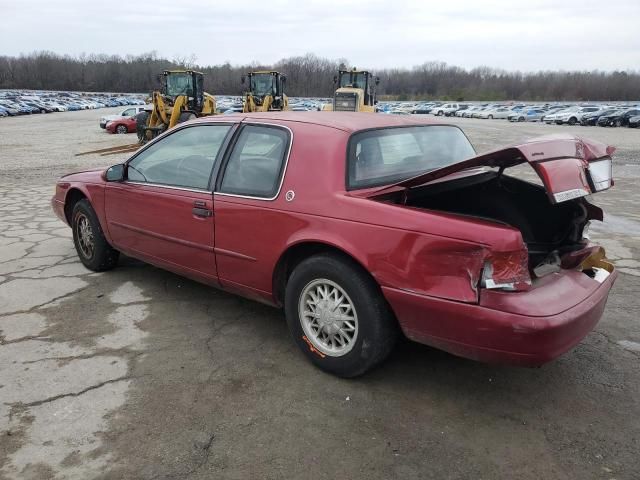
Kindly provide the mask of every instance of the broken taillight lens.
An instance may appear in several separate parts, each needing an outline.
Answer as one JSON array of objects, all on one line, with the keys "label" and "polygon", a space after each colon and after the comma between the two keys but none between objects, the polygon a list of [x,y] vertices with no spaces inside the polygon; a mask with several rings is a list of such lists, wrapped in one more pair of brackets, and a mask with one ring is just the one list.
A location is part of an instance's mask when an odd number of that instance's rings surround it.
[{"label": "broken taillight lens", "polygon": [[490,289],[500,289],[512,291],[519,291],[528,290],[531,285],[531,280],[528,267],[528,253],[526,249],[508,252],[492,252],[490,256],[485,260],[481,282],[482,287]]},{"label": "broken taillight lens", "polygon": [[612,162],[611,158],[595,161],[589,163],[588,170],[592,185],[591,186],[594,192],[605,190],[612,186]]}]

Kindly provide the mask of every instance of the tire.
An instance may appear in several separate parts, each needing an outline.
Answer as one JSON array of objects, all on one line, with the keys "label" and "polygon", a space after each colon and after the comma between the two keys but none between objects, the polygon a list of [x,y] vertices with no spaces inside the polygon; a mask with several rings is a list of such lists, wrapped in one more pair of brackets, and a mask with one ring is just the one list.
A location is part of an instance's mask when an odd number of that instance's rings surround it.
[{"label": "tire", "polygon": [[150,115],[147,111],[142,111],[136,115],[136,131],[138,139],[140,143],[146,143],[145,129],[147,125]]},{"label": "tire", "polygon": [[[398,337],[398,328],[395,318],[378,285],[361,267],[351,260],[334,254],[320,254],[302,261],[294,270],[288,280],[285,293],[285,315],[291,333],[295,342],[311,362],[324,371],[346,378],[352,378],[363,374],[384,360],[392,350]],[[319,295],[318,288],[324,288],[330,293],[341,294],[340,307],[342,316],[351,315],[352,319],[347,325],[347,321],[335,320],[331,324],[327,323],[314,331],[313,321],[318,326],[323,319],[304,318],[301,314],[314,294]],[[344,336],[333,335],[340,341],[318,338],[327,333],[324,329],[337,328]],[[324,307],[323,312],[329,313],[323,318],[330,323],[332,313],[337,308],[330,305]],[[318,312],[322,305],[314,305],[313,311]],[[344,332],[345,325],[352,328]]]},{"label": "tire", "polygon": [[518,120],[518,122],[524,122],[525,120],[525,118],[523,117],[519,117]]},{"label": "tire", "polygon": [[126,134],[128,133],[128,129],[126,125],[122,124],[116,126],[115,133],[118,134]]},{"label": "tire", "polygon": [[577,121],[578,120],[574,117],[572,117],[568,120],[568,124],[571,126],[575,125]]},{"label": "tire", "polygon": [[178,123],[182,123],[191,120],[195,119],[198,117],[192,112],[186,111],[181,113],[179,119],[178,118]]},{"label": "tire", "polygon": [[619,119],[615,121],[615,127],[621,127],[622,125],[622,120]]},{"label": "tire", "polygon": [[78,256],[85,267],[96,272],[108,270],[116,266],[119,256],[119,252],[111,247],[105,238],[96,214],[91,205],[87,199],[82,199],[76,203],[72,211],[71,222],[74,243]]},{"label": "tire", "polygon": [[438,111],[437,114],[437,116],[441,116],[443,115],[443,111]]},{"label": "tire", "polygon": [[488,119],[492,120],[494,118],[493,115],[488,115]]}]

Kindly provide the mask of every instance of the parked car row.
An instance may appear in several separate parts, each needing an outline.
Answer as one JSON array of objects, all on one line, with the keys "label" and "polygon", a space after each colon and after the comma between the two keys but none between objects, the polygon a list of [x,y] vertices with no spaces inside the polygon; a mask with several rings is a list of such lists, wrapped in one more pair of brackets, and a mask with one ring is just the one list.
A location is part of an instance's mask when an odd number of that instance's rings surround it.
[{"label": "parked car row", "polygon": [[384,102],[377,106],[380,113],[403,114],[431,114],[437,116],[453,116],[465,118],[496,119],[504,119],[514,122],[543,122],[547,124],[568,125],[627,127],[636,128],[640,126],[640,103],[616,104],[599,103],[589,104],[526,104],[522,103],[518,104],[487,103],[479,104],[453,102],[449,103],[439,102],[414,103],[406,102]]},{"label": "parked car row", "polygon": [[14,90],[0,91],[0,117],[40,113],[48,113],[112,107],[145,104],[141,95],[127,95],[123,96],[111,94],[101,94],[97,93],[85,94],[70,92],[32,91]]}]

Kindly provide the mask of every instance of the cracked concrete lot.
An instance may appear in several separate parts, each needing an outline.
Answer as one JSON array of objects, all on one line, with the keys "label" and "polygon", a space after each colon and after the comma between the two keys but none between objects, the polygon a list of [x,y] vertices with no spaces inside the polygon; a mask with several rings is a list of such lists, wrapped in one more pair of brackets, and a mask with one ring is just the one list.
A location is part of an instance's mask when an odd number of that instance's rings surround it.
[{"label": "cracked concrete lot", "polygon": [[290,340],[282,312],[217,291],[125,257],[114,271],[98,274],[85,270],[75,256],[70,229],[55,218],[48,205],[56,178],[64,172],[119,162],[123,157],[73,156],[74,152],[132,142],[134,138],[108,135],[97,127],[101,112],[87,111],[0,119],[0,479],[247,479],[251,478],[484,479],[636,479],[640,477],[640,209],[640,130],[564,127],[451,118],[462,126],[480,151],[541,134],[571,131],[619,146],[615,162],[616,188],[594,197],[607,213],[606,223],[592,227],[592,239],[603,244],[621,272],[601,323],[579,346],[560,359],[539,369],[495,367],[464,360],[405,340],[384,365],[363,378],[348,381],[326,375],[309,365]]}]

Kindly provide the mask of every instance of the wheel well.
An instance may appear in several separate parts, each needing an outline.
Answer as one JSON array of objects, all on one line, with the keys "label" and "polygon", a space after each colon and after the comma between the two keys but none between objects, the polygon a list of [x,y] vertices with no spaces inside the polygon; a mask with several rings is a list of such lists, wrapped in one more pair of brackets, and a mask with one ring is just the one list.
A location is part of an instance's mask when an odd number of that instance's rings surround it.
[{"label": "wheel well", "polygon": [[77,202],[85,198],[87,198],[85,194],[79,190],[74,188],[70,190],[67,194],[65,198],[65,204],[64,208],[65,216],[69,225],[71,225],[71,216],[74,207]]},{"label": "wheel well", "polygon": [[291,247],[283,253],[275,267],[273,277],[273,295],[278,305],[283,305],[284,301],[284,295],[288,278],[299,263],[309,257],[323,253],[332,253],[356,265],[371,276],[369,272],[357,260],[347,253],[337,247],[319,242],[306,242],[295,245]]}]

